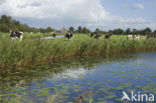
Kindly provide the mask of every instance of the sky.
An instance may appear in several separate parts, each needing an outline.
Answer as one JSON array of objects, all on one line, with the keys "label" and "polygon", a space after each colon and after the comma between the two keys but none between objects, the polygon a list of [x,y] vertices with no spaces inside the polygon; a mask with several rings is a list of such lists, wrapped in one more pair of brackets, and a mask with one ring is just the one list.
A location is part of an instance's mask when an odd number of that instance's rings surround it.
[{"label": "sky", "polygon": [[6,14],[5,15],[11,16],[15,19],[20,21],[21,23],[28,24],[29,26],[41,28],[40,27],[46,28],[47,27],[51,27],[56,29],[60,29],[63,27],[69,28],[68,27],[72,26],[76,28],[79,26],[84,26],[88,28],[93,29],[99,28],[103,30],[107,30],[116,28],[120,28],[124,29],[129,28],[143,29],[147,27],[151,27],[154,31],[156,28],[156,0],[0,0],[0,15]]}]

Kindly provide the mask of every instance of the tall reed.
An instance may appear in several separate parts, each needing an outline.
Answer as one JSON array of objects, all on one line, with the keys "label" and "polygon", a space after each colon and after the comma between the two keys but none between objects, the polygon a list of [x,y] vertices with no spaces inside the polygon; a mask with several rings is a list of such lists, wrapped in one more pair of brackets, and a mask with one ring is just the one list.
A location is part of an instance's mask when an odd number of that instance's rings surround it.
[{"label": "tall reed", "polygon": [[86,36],[76,36],[75,39],[69,41],[63,38],[59,39],[51,40],[31,39],[24,39],[23,41],[15,40],[17,41],[12,41],[9,39],[1,39],[0,42],[0,69],[11,66],[27,66],[33,64],[37,62],[42,62],[48,59],[59,58],[72,56],[76,56],[91,55],[89,56],[96,55],[106,56],[111,55],[117,55],[125,53],[139,52],[148,51],[155,51],[156,49],[156,41],[155,39],[145,40],[140,40],[140,41],[121,39],[123,40],[110,40],[100,39],[98,40],[92,39]]}]

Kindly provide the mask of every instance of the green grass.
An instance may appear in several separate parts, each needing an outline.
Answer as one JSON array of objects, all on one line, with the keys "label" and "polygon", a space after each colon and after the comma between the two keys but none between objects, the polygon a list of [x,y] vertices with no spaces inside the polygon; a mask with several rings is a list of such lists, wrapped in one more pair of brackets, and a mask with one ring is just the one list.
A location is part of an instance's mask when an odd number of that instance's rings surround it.
[{"label": "green grass", "polygon": [[110,40],[105,40],[104,37],[98,40],[90,38],[88,35],[82,34],[76,34],[73,39],[69,41],[64,38],[61,38],[53,40],[29,39],[31,38],[26,38],[21,41],[17,40],[15,41],[11,41],[9,37],[8,38],[6,33],[5,36],[3,34],[3,39],[0,39],[0,69],[4,68],[8,68],[10,66],[28,66],[36,63],[43,62],[49,59],[67,57],[71,56],[75,56],[90,55],[90,56],[95,55],[103,56],[118,55],[125,53],[141,52],[146,51],[152,51],[156,50],[156,40],[152,39],[146,40],[145,37],[141,37],[141,40],[137,41],[138,40],[126,40],[126,36],[118,35],[120,36],[114,35],[112,36]]}]

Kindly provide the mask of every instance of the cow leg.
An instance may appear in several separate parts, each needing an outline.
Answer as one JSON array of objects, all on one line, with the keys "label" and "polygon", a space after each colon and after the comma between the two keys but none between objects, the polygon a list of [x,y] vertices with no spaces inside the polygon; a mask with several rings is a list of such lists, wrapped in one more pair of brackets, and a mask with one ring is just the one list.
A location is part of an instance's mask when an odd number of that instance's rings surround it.
[{"label": "cow leg", "polygon": [[23,35],[20,36],[20,41],[22,41],[23,37]]},{"label": "cow leg", "polygon": [[15,37],[11,37],[12,42],[13,41],[17,39]]},{"label": "cow leg", "polygon": [[13,37],[13,41],[17,40],[15,39],[17,38]]}]

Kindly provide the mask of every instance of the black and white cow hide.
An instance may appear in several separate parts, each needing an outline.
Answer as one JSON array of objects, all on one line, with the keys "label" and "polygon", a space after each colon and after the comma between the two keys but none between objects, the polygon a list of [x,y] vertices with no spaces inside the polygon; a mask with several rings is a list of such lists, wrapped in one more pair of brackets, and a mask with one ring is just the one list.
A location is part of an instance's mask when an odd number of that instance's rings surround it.
[{"label": "black and white cow hide", "polygon": [[12,40],[20,39],[21,42],[23,38],[23,32],[16,32],[10,31],[10,36]]}]

